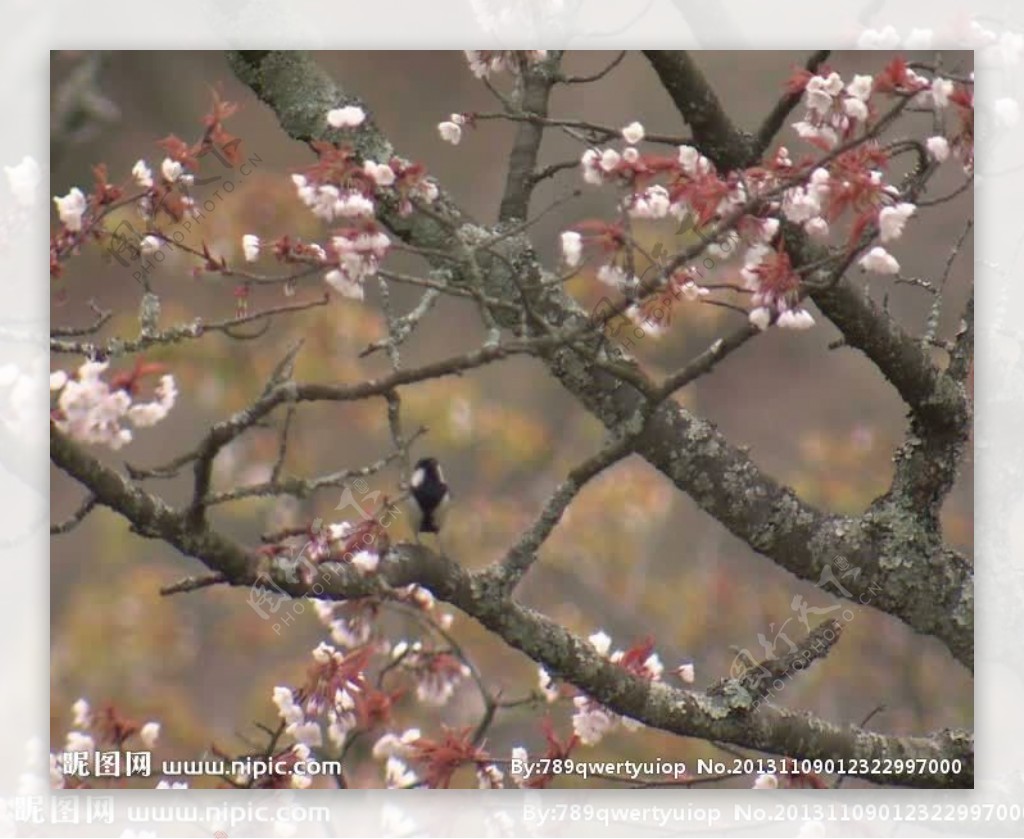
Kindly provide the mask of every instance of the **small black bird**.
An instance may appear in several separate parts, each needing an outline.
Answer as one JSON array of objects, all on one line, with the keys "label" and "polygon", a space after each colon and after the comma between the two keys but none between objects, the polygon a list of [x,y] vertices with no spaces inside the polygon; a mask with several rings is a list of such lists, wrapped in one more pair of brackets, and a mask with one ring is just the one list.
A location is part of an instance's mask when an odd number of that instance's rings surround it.
[{"label": "small black bird", "polygon": [[410,482],[411,493],[414,500],[413,511],[415,528],[416,532],[439,534],[451,497],[448,486],[445,482],[441,468],[436,458],[423,458],[416,463]]}]

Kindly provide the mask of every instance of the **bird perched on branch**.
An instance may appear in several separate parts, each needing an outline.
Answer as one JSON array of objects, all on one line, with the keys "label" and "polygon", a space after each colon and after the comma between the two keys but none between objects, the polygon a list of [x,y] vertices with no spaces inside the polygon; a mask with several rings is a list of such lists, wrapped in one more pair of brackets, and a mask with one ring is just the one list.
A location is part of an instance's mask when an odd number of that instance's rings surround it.
[{"label": "bird perched on branch", "polygon": [[443,472],[436,458],[422,458],[416,464],[410,480],[410,488],[413,501],[413,520],[415,533],[434,533],[439,535],[452,497],[444,478]]}]

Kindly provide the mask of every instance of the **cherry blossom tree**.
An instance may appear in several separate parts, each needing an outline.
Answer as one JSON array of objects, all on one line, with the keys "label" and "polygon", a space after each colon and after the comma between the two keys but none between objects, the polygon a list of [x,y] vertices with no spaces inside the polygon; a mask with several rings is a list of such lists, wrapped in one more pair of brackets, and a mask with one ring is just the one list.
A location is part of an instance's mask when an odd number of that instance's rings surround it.
[{"label": "cherry blossom tree", "polygon": [[[256,608],[305,598],[331,638],[313,649],[305,681],[276,687],[267,702],[277,721],[248,755],[277,762],[263,775],[225,772],[221,781],[237,787],[309,786],[294,764],[313,758],[339,761],[338,785],[358,783],[368,762],[387,787],[451,786],[458,772],[472,772],[481,788],[558,784],[557,765],[579,760],[613,730],[653,729],[713,743],[731,754],[786,758],[747,780],[754,788],[831,785],[828,760],[848,775],[889,786],[961,787],[973,785],[973,733],[945,730],[898,736],[814,716],[789,706],[780,688],[842,644],[843,623],[830,618],[811,628],[781,656],[739,659],[729,674],[702,673],[698,662],[661,660],[657,625],[640,640],[579,634],[520,601],[516,592],[585,486],[629,457],[641,458],[736,538],[799,579],[832,586],[840,600],[867,605],[940,642],[962,667],[973,670],[973,564],[945,540],[939,520],[972,432],[973,294],[953,335],[938,334],[946,281],[972,226],[969,203],[958,240],[940,243],[935,277],[906,277],[894,245],[913,240],[919,219],[970,190],[973,166],[973,72],[881,55],[875,73],[843,78],[818,51],[792,74],[753,131],[737,126],[693,54],[650,50],[642,55],[677,111],[678,136],[653,133],[642,124],[603,125],[563,115],[550,104],[553,90],[579,91],[615,72],[624,55],[589,77],[567,75],[559,51],[468,51],[468,70],[494,93],[495,110],[438,115],[438,141],[466,146],[483,123],[504,124],[514,137],[496,223],[472,219],[429,171],[375,123],[372,104],[338,85],[308,53],[231,52],[230,67],[289,137],[308,148],[309,164],[287,186],[323,227],[317,242],[284,231],[275,239],[245,233],[238,260],[177,240],[172,226],[202,211],[192,192],[212,154],[240,160],[242,144],[228,129],[237,106],[217,96],[193,140],[169,136],[124,174],[96,167],[94,182],[57,195],[49,261],[53,278],[72,277],[76,255],[98,243],[148,257],[176,250],[199,272],[227,279],[235,291],[235,317],[168,324],[157,291],[139,274],[138,333],[103,337],[114,315],[96,304],[94,323],[51,329],[51,461],[86,493],[77,512],[51,529],[61,539],[99,506],[114,512],[130,532],[165,543],[196,562],[196,574],[164,586],[163,595],[200,597],[209,586],[232,587]],[[403,399],[420,385],[512,359],[529,358],[537,377],[551,377],[606,429],[605,443],[570,470],[496,562],[474,572],[443,541],[395,539],[388,526],[408,496],[413,444],[431,433],[403,422]],[[819,329],[824,318],[840,332],[839,346],[863,354],[905,402],[908,419],[889,488],[855,516],[822,509],[765,472],[745,449],[682,403],[679,393],[766,332]],[[174,370],[146,355],[169,344],[200,348],[211,333],[258,339],[271,319],[326,313],[333,297],[365,302],[371,288],[387,322],[386,335],[366,351],[387,355],[388,371],[360,381],[305,381],[296,374],[303,347],[293,345],[245,406],[205,429],[193,447],[154,467],[119,465],[109,456],[174,422],[181,389]],[[290,427],[304,408],[380,402],[393,450],[382,460],[309,478],[286,475]],[[210,510],[247,498],[331,495],[397,464],[399,485],[329,521],[321,518],[242,539],[217,525]],[[717,307],[728,312],[727,329],[679,368],[660,376],[637,360],[634,341],[669,330],[675,307]],[[92,709],[77,702],[64,753],[157,746],[161,728]],[[454,355],[424,362],[404,350],[411,335],[433,329],[431,310],[445,296],[474,306],[484,338]],[[459,639],[463,622],[474,621],[533,662],[537,680],[510,696],[493,688]],[[537,186],[568,170],[608,208],[602,218],[574,218],[570,202],[544,209],[564,219],[556,255],[532,243]],[[276,458],[262,480],[223,488],[214,480],[214,463],[231,443],[271,423],[280,430]],[[396,727],[393,706],[409,693],[424,707],[442,707],[460,685],[478,691],[483,712],[468,728]],[[878,291],[902,282],[931,297],[933,315],[921,334],[891,313]],[[487,738],[496,717],[523,705],[536,709],[536,738],[499,752]],[[553,133],[579,144],[576,158],[539,166],[540,144]],[[652,250],[636,232],[651,221],[671,221],[685,236]],[[158,479],[191,473],[191,496],[181,505],[160,496]],[[125,208],[138,212],[139,240],[121,242],[106,222]],[[420,628],[416,638],[388,634],[381,616],[400,613]],[[403,285],[421,293],[417,306],[399,315],[388,295]],[[50,759],[56,785],[89,783],[73,773],[56,753]],[[390,265],[397,250],[420,261],[420,273],[403,273]],[[681,787],[724,780],[690,772],[671,780]],[[253,306],[254,289],[281,294],[275,306]],[[937,192],[934,177],[952,170],[960,186]],[[800,147],[778,141],[787,124],[795,128]],[[585,299],[569,290],[584,275],[592,288]]]}]

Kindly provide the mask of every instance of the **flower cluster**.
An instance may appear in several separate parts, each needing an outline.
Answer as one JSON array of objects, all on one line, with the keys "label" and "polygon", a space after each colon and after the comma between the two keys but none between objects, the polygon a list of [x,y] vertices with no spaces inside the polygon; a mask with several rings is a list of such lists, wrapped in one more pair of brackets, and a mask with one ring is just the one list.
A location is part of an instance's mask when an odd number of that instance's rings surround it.
[{"label": "flower cluster", "polygon": [[[611,651],[611,638],[602,630],[588,637],[588,641],[601,657],[605,658],[637,677],[651,681],[660,681],[665,668],[654,648],[653,640],[647,639],[626,650]],[[629,718],[620,716],[581,692],[573,697],[574,713],[572,722],[575,735],[583,745],[594,745],[619,724],[631,731],[637,730],[642,724]],[[539,670],[539,686],[542,693],[550,703],[564,695],[553,683],[550,675],[542,666]],[[683,681],[693,681],[693,665],[687,662],[675,671]]]},{"label": "flower cluster", "polygon": [[422,736],[418,727],[404,731],[401,735],[386,733],[377,740],[372,750],[373,758],[385,761],[385,786],[390,789],[410,788],[420,782],[418,775],[408,767],[407,761],[415,754],[414,745],[419,742]]},{"label": "flower cluster", "polygon": [[[305,534],[307,540],[299,551],[300,559],[305,559],[314,566],[326,562],[339,562],[351,565],[364,574],[371,574],[377,571],[381,552],[387,544],[384,525],[378,518],[370,517],[353,524],[347,521],[323,526],[317,519]],[[284,545],[273,546],[275,552],[285,551]]]},{"label": "flower cluster", "polygon": [[465,55],[472,73],[478,78],[483,79],[500,72],[519,73],[522,67],[537,63],[546,59],[547,50],[504,51],[484,50],[466,50]]},{"label": "flower cluster", "polygon": [[[546,716],[542,722],[542,728],[547,747],[544,757],[547,761],[547,766],[558,765],[555,761],[562,762],[570,756],[573,750],[581,742],[578,735],[573,734],[564,742],[560,741],[555,732],[550,719]],[[523,788],[546,788],[556,776],[552,773],[534,773],[528,779],[513,768],[510,774],[513,781]],[[511,751],[511,758],[513,762],[513,767],[523,765],[530,759],[528,750],[522,746],[514,746]]]},{"label": "flower cluster", "polygon": [[175,157],[164,157],[159,168],[159,179],[155,177],[146,159],[139,159],[133,166],[131,173],[135,184],[145,190],[136,203],[138,214],[145,220],[153,220],[159,211],[164,211],[173,221],[179,221],[187,215],[196,215],[195,199],[186,193],[185,189],[194,183],[195,176],[187,167],[198,169],[198,164],[191,152],[182,144],[173,146]]},{"label": "flower cluster", "polygon": [[781,246],[773,250],[765,245],[757,245],[747,251],[745,265],[741,271],[746,287],[752,291],[752,302],[754,306],[749,315],[749,321],[763,331],[771,322],[773,312],[777,314],[777,325],[784,328],[809,329],[814,323],[813,317],[804,309],[795,307],[799,284],[799,277],[793,269],[789,256]]},{"label": "flower cluster", "polygon": [[[272,253],[281,263],[315,266],[331,267],[326,249],[317,243],[304,242],[286,235],[272,242],[264,242],[258,235],[247,233],[241,237],[242,254],[247,262],[256,262],[263,254]],[[296,288],[295,276],[290,276],[283,279],[283,292],[286,297],[294,296]],[[246,296],[249,288],[244,284],[240,287]],[[143,253],[147,250],[145,238],[142,244]],[[245,303],[244,296],[239,302]],[[160,240],[155,240],[158,247]],[[360,286],[360,300],[362,290]]]},{"label": "flower cluster", "polygon": [[331,238],[331,251],[338,267],[325,274],[325,281],[345,297],[360,300],[364,299],[363,282],[367,277],[374,276],[390,245],[390,241],[387,235],[374,226],[361,228],[349,227]]},{"label": "flower cluster", "polygon": [[[786,252],[781,229],[783,221],[798,225],[810,236],[824,241],[833,235],[841,219],[849,219],[848,247],[864,248],[862,237],[877,235],[881,243],[862,255],[858,264],[866,270],[896,275],[900,265],[886,248],[901,237],[916,208],[886,177],[891,153],[867,134],[880,96],[905,99],[914,106],[941,112],[955,106],[960,122],[958,131],[931,136],[922,144],[932,160],[942,162],[956,151],[969,173],[973,160],[973,83],[922,76],[897,57],[876,76],[856,75],[848,81],[832,70],[800,71],[789,81],[789,91],[802,94],[807,114],[794,126],[799,136],[831,154],[819,164],[805,158],[795,163],[787,148],[780,147],[760,164],[722,175],[695,146],[681,145],[674,156],[646,153],[636,146],[646,136],[642,125],[634,122],[621,130],[625,147],[587,148],[580,158],[582,180],[593,185],[613,185],[625,191],[622,208],[635,219],[677,218],[700,230],[710,263],[743,253],[738,273],[751,297],[750,321],[762,330],[772,324],[791,329],[807,329],[815,323],[811,314],[800,306],[802,279]],[[560,234],[562,262],[570,269],[578,268],[592,245],[608,260],[595,270],[597,280],[630,295],[658,293],[669,278],[663,277],[649,289],[639,289],[639,280],[627,271],[629,238],[619,225],[588,222]],[[626,315],[646,327],[651,321],[643,305],[633,302]],[[709,292],[690,279],[693,299]]]},{"label": "flower cluster", "polygon": [[439,135],[442,140],[453,145],[458,145],[461,140],[463,127],[466,125],[466,119],[464,115],[456,113],[452,113],[448,121],[443,121],[437,125]]},{"label": "flower cluster", "polygon": [[[596,745],[618,722],[629,731],[638,730],[642,724],[630,718],[620,716],[585,695],[574,696],[575,713],[572,722],[574,731],[583,745]],[[652,681],[660,681],[664,669],[659,657],[653,650],[653,640],[649,639],[625,651],[618,650],[611,654],[611,638],[603,631],[590,636],[588,640],[599,654],[636,676]]]},{"label": "flower cluster", "polygon": [[[164,419],[175,403],[177,392],[173,375],[163,374],[156,388],[154,401],[140,402],[134,400],[138,374],[133,378],[116,377],[109,383],[102,378],[110,362],[86,361],[72,378],[59,369],[50,374],[50,390],[58,393],[56,406],[52,413],[52,419],[57,428],[78,441],[89,444],[104,444],[117,451],[132,440],[132,431],[123,424],[127,421],[138,428],[152,426]],[[143,376],[146,371],[137,366]]]},{"label": "flower cluster", "polygon": [[365,671],[373,649],[362,646],[346,653],[322,641],[312,652],[314,662],[303,686],[296,691],[286,686],[274,687],[272,698],[287,732],[298,742],[312,748],[323,746],[325,728],[328,741],[336,748],[341,748],[351,730],[375,717],[380,700],[388,700],[365,679]]},{"label": "flower cluster", "polygon": [[[698,224],[704,225],[736,213],[748,200],[747,188],[738,177],[720,178],[712,163],[693,146],[680,146],[676,158],[642,155],[631,145],[620,154],[613,149],[588,149],[581,159],[584,179],[592,183],[617,182],[631,190],[625,201],[625,208],[633,217],[657,219],[671,215],[679,219],[693,217]],[[776,237],[780,224],[778,218],[747,215],[738,220],[735,228],[707,244],[709,252],[720,258],[738,250],[740,240],[750,245],[744,277],[752,291],[764,293],[754,301],[756,310],[776,305],[781,316],[795,299],[799,279],[793,272],[784,270],[789,263],[759,266],[760,261],[771,249],[765,245]],[[597,268],[597,280],[623,291],[635,290],[638,281],[626,273],[615,255],[612,261]],[[581,261],[585,239],[576,231],[565,231],[561,240],[564,262],[573,267]],[[679,273],[669,279],[688,299],[696,300],[708,294],[690,275]],[[820,212],[820,205],[794,194],[789,200],[794,214],[807,221],[813,213]],[[618,236],[587,237],[599,241],[605,252],[624,249],[627,240],[617,228]],[[650,327],[650,317],[644,307],[633,305],[626,313],[633,320]],[[782,317],[779,322],[785,326],[802,327],[814,322],[804,313],[798,317]],[[763,190],[769,189],[769,171],[763,170],[751,182]],[[658,175],[666,178],[666,184],[649,182]],[[781,156],[779,166],[791,166],[786,156]],[[768,287],[761,288],[759,282],[763,277]],[[758,311],[756,323],[761,320],[762,313]]]},{"label": "flower cluster", "polygon": [[68,194],[62,197],[55,195],[53,199],[61,222],[69,231],[76,232],[82,230],[82,219],[86,211],[88,204],[86,197],[78,187],[73,187]]},{"label": "flower cluster", "polygon": [[[386,161],[364,160],[350,147],[318,142],[313,144],[319,155],[319,161],[305,172],[292,174],[292,179],[299,199],[321,220],[342,225],[333,232],[330,246],[321,258],[328,270],[323,279],[345,297],[363,300],[363,285],[366,278],[375,275],[390,246],[390,239],[375,220],[379,199],[385,197],[396,204],[400,214],[411,214],[415,201],[432,204],[439,194],[436,184],[426,176],[423,167],[398,157]],[[329,112],[328,121],[336,127],[347,128],[361,124],[365,115],[356,105]],[[251,240],[248,249],[243,245],[247,259],[258,256]],[[285,256],[279,245],[277,249],[279,258]]]},{"label": "flower cluster", "polygon": [[[131,169],[131,183],[143,192],[128,194],[128,181],[124,186],[108,183],[106,165],[94,166],[94,187],[89,193],[74,185],[66,195],[53,197],[60,225],[50,242],[50,273],[55,279],[62,274],[62,262],[88,239],[110,239],[119,249],[124,247],[119,224],[108,229],[101,222],[112,210],[132,201],[141,217],[150,226],[154,226],[161,214],[176,223],[189,216],[199,217],[200,213],[195,201],[188,193],[200,168],[200,159],[209,152],[232,167],[242,162],[241,140],[225,130],[223,122],[237,110],[237,105],[222,100],[214,93],[212,109],[203,118],[203,131],[198,141],[189,144],[172,134],[157,143],[165,152],[156,174],[145,159],[139,159]],[[165,240],[150,234],[143,238],[139,249],[145,254],[155,253]],[[31,171],[26,171],[22,179],[31,179]],[[220,267],[209,259],[213,271]]]},{"label": "flower cluster", "polygon": [[329,125],[336,129],[341,129],[354,128],[360,126],[365,121],[366,115],[364,111],[360,106],[354,105],[350,105],[339,108],[330,110],[325,117]]},{"label": "flower cluster", "polygon": [[427,705],[440,707],[446,704],[451,697],[459,683],[470,675],[470,668],[463,662],[449,652],[426,650],[419,641],[410,644],[405,641],[401,641],[392,648],[392,659],[396,666],[413,677],[416,683],[416,693],[417,699]]},{"label": "flower cluster", "polygon": [[360,188],[341,189],[332,183],[312,184],[302,174],[294,174],[292,177],[299,199],[319,218],[330,223],[336,219],[365,218],[373,217],[375,210],[374,201]]},{"label": "flower cluster", "polygon": [[[81,752],[90,757],[97,749],[119,751],[130,745],[129,741],[137,737],[143,748],[150,751],[156,747],[161,729],[160,723],[153,721],[140,725],[121,716],[113,706],[108,706],[95,714],[86,698],[80,698],[72,704],[73,728],[67,733],[62,753],[49,755],[49,772],[51,789],[86,786],[90,763],[76,760],[74,755]],[[80,775],[79,769],[85,769]]]},{"label": "flower cluster", "polygon": [[671,322],[673,306],[677,302],[684,299],[691,302],[697,302],[711,294],[710,289],[698,284],[694,274],[687,270],[677,270],[669,277],[667,282],[658,286],[654,293],[645,295],[640,302],[629,305],[622,314],[647,336],[657,338],[666,331]]},{"label": "flower cluster", "polygon": [[[427,705],[438,706],[447,703],[459,681],[469,676],[469,668],[450,652],[429,650],[422,642],[399,641],[394,644],[373,632],[383,602],[378,597],[338,602],[313,600],[316,613],[321,622],[330,629],[334,644],[322,642],[312,651],[313,664],[302,687],[276,686],[272,698],[287,732],[296,742],[295,749],[328,749],[338,753],[354,733],[378,730],[392,721],[394,703],[405,691],[384,691],[384,677],[390,674],[405,674],[416,682],[416,698]],[[375,758],[386,761],[385,782],[388,787],[409,787],[421,782],[405,761],[413,757],[423,758],[424,754],[411,749],[421,741],[419,729],[412,729],[401,735],[386,733],[380,736],[373,752]],[[388,600],[395,600],[427,613],[436,610],[436,601],[428,591],[415,584],[389,591]],[[326,534],[327,546],[348,543],[358,528],[345,523],[315,529]],[[376,680],[369,677],[371,662],[382,653],[384,657]],[[451,626],[451,616],[446,613],[431,617],[445,631]],[[489,778],[494,775],[484,768],[484,753],[479,751],[480,768]],[[301,781],[292,777],[293,786]]]},{"label": "flower cluster", "polygon": [[845,85],[839,73],[831,72],[827,76],[803,71],[792,85],[796,88],[802,82],[806,112],[803,119],[792,125],[800,137],[826,150],[833,148],[840,140],[849,138],[858,126],[867,122],[870,114],[869,103],[873,89],[873,78],[869,75],[855,75],[852,81]]},{"label": "flower cluster", "polygon": [[562,233],[560,237],[560,243],[563,260],[568,267],[574,268],[579,266],[582,259],[583,241],[582,236],[579,232],[570,230]]},{"label": "flower cluster", "polygon": [[[386,759],[385,781],[388,788],[405,788],[422,783],[431,788],[448,788],[456,771],[465,765],[475,768],[479,787],[483,789],[498,789],[504,787],[504,775],[483,749],[474,743],[469,729],[456,730],[443,727],[440,739],[424,737],[418,729],[409,729],[401,735],[386,734],[374,745],[373,754],[378,759]],[[417,764],[418,773],[407,766],[409,762]]]},{"label": "flower cluster", "polygon": [[882,93],[911,97],[913,106],[940,111],[947,107],[956,88],[954,82],[939,76],[929,79],[911,69],[903,58],[896,58],[875,77],[868,75],[855,75],[847,85],[838,73],[822,70],[815,74],[805,70],[800,71],[788,82],[791,92],[802,92],[806,113],[793,127],[801,138],[825,150],[831,150],[842,140],[850,140],[858,127],[868,123],[871,115],[870,105],[873,94]]}]

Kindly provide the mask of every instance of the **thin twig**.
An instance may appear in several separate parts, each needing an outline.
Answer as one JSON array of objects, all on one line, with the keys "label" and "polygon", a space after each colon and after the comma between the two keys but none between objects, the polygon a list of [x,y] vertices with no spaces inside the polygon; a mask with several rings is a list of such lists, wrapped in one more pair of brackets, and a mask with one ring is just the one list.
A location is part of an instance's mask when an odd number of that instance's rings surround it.
[{"label": "thin twig", "polygon": [[96,320],[90,325],[85,327],[55,327],[50,329],[50,338],[61,338],[80,337],[86,335],[93,334],[98,331],[110,320],[113,315],[113,311],[101,309],[94,300],[90,300],[88,304],[96,316]]},{"label": "thin twig", "polygon": [[164,596],[193,591],[227,582],[228,578],[225,574],[218,572],[210,574],[185,577],[177,582],[160,588],[160,594]]},{"label": "thin twig", "polygon": [[55,535],[68,533],[73,529],[94,509],[98,502],[98,500],[95,495],[90,494],[71,517],[55,525],[50,525],[50,534]]},{"label": "thin twig", "polygon": [[262,336],[263,332],[256,335],[239,335],[230,331],[235,327],[249,323],[264,321],[268,322],[276,315],[294,313],[326,305],[331,301],[329,295],[325,294],[319,299],[283,305],[224,320],[207,323],[198,318],[192,324],[181,324],[159,332],[140,334],[138,338],[128,340],[115,338],[102,345],[70,341],[58,338],[50,338],[50,351],[55,353],[72,354],[93,358],[113,358],[143,351],[151,347],[198,339],[211,332],[220,332],[236,340]]},{"label": "thin twig", "polygon": [[556,76],[556,82],[569,85],[576,84],[588,84],[602,79],[615,69],[623,60],[627,54],[627,50],[621,50],[610,63],[601,70],[591,75],[577,76],[570,76],[560,75]]},{"label": "thin twig", "polygon": [[965,242],[973,229],[973,219],[968,219],[962,232],[948,254],[943,270],[938,281],[934,299],[930,310],[926,327],[922,340],[926,344],[931,342],[935,339],[938,329],[942,308],[943,294],[954,264]]},{"label": "thin twig", "polygon": [[[542,116],[532,113],[510,112],[480,112],[469,115],[475,121],[504,120],[514,122],[527,123],[543,127],[571,129],[575,132],[590,132],[590,137],[575,133],[569,134],[585,145],[591,145],[596,141],[607,141],[612,139],[621,138],[621,128],[603,125],[583,120],[555,118]],[[653,143],[677,146],[691,143],[692,139],[688,137],[651,132],[645,132],[643,140]]]},{"label": "thin twig", "polygon": [[707,692],[709,696],[727,695],[739,689],[745,690],[755,702],[763,699],[776,690],[775,683],[786,680],[807,669],[813,661],[826,657],[843,632],[843,625],[835,619],[830,619],[811,630],[806,637],[791,650],[780,657],[766,659],[750,667],[738,677],[724,679],[709,688]]}]

